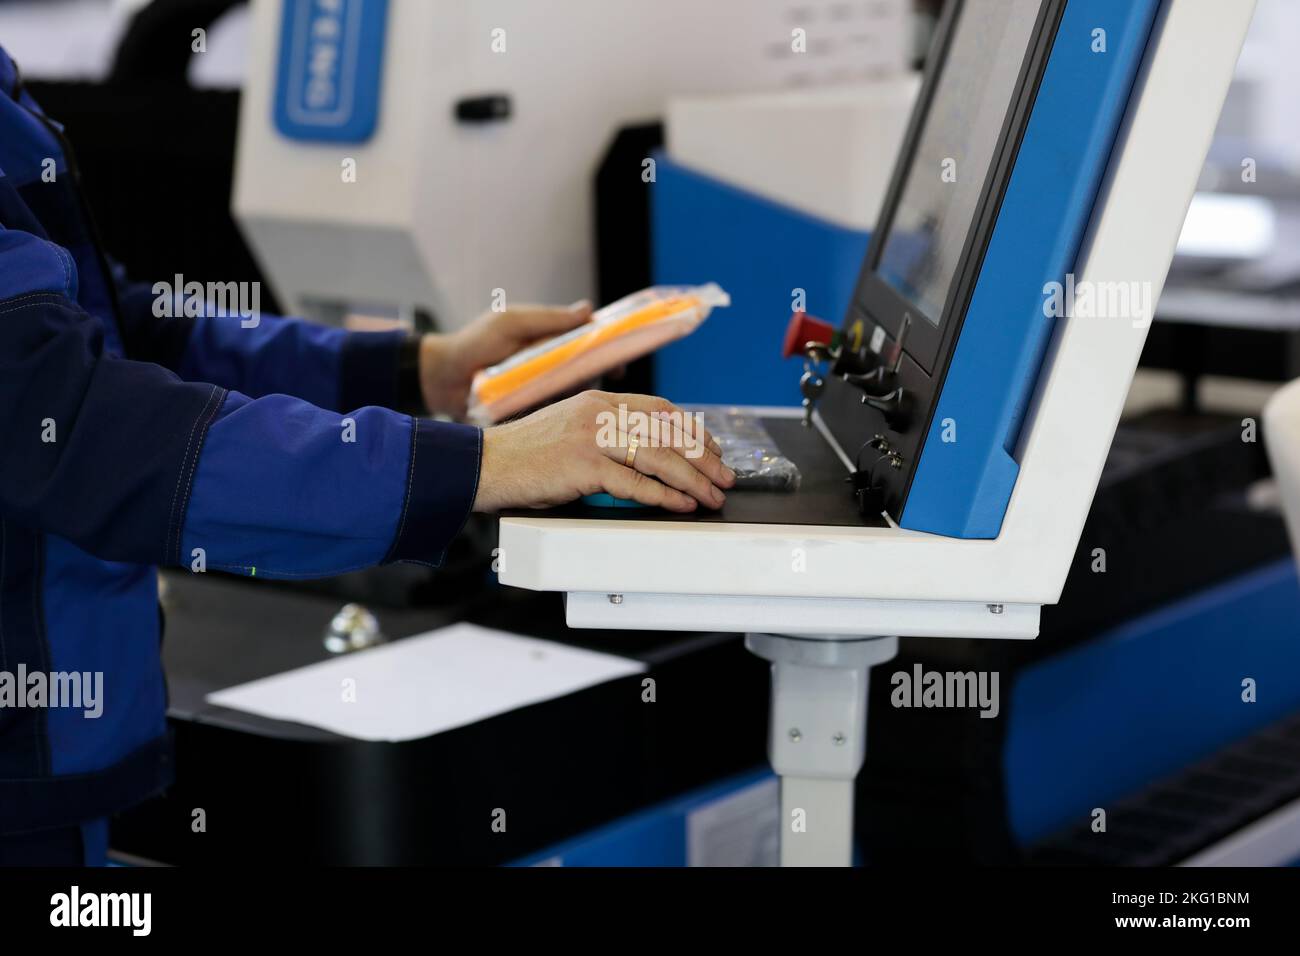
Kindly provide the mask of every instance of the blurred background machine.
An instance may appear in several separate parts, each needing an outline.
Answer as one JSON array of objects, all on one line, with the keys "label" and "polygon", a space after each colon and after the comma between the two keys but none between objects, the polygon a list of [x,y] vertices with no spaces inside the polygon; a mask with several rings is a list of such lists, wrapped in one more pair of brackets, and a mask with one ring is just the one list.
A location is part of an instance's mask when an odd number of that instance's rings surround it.
[{"label": "blurred background machine", "polygon": [[[108,244],[135,274],[218,274],[230,280],[266,279],[281,310],[336,321],[352,311],[455,328],[488,307],[497,288],[514,300],[567,302],[597,293],[592,179],[618,128],[658,121],[670,95],[842,86],[897,75],[910,65],[913,39],[909,0],[729,0],[702,6],[681,0],[645,5],[568,0],[552,7],[516,0],[462,4],[411,0],[349,0],[340,4],[271,0],[21,0],[0,5],[0,32],[51,112],[79,131],[78,151]],[[178,212],[210,228],[172,237],[175,247],[160,256],[155,232],[174,227]],[[624,243],[644,244],[635,221],[620,230]],[[353,100],[329,101],[345,87],[359,91]],[[155,178],[149,187],[137,170],[147,165]],[[199,29],[205,31],[203,51],[192,50]],[[236,153],[235,122],[243,100]],[[240,231],[231,228],[231,201]]]},{"label": "blurred background machine", "polygon": [[[746,0],[701,4],[687,0],[643,4],[569,0],[557,5],[508,0],[464,4],[393,0],[335,5],[254,0],[233,209],[273,286],[296,311],[331,318],[351,310],[428,314],[442,327],[456,327],[485,309],[500,289],[513,301],[567,302],[594,295],[591,177],[615,129],[658,116],[671,94],[808,87],[895,74],[905,68],[909,22],[903,0],[865,2]],[[348,82],[359,91],[353,102],[338,90],[326,91],[324,103],[303,105],[316,89]],[[312,67],[323,55],[334,64],[325,80]],[[343,73],[354,55],[361,77],[350,82]],[[319,39],[324,27],[331,32],[327,50]],[[354,178],[340,167],[355,162]]]}]

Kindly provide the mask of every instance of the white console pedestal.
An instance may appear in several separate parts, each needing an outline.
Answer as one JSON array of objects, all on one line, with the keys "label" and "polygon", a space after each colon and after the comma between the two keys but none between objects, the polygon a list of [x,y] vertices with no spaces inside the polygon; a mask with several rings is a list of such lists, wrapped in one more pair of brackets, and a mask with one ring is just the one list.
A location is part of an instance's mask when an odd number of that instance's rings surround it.
[{"label": "white console pedestal", "polygon": [[783,866],[847,866],[852,864],[854,782],[865,758],[870,668],[897,656],[898,638],[795,637],[752,633],[745,638],[748,650],[772,662],[771,714],[769,732],[769,758],[781,781],[781,862]]}]

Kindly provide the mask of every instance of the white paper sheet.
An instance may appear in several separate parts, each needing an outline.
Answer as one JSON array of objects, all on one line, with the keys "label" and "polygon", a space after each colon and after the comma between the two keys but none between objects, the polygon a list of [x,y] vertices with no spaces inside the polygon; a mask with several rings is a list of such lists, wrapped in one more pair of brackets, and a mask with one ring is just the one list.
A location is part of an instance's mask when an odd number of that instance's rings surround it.
[{"label": "white paper sheet", "polygon": [[401,742],[431,735],[645,670],[643,662],[465,624],[457,624],[421,635],[207,694],[208,703],[271,718],[294,721],[358,739]]}]

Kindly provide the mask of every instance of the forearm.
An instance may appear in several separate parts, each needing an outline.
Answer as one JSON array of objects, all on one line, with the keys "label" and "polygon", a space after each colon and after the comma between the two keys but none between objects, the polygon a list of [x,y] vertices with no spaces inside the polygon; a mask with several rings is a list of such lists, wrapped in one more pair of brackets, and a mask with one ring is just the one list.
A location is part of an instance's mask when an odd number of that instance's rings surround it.
[{"label": "forearm", "polygon": [[476,428],[422,420],[372,407],[341,415],[280,394],[255,400],[232,392],[212,423],[196,471],[179,554],[181,562],[260,577],[285,578],[320,577],[394,561],[441,564],[447,547],[467,518],[476,493],[481,451],[481,433]]},{"label": "forearm", "polygon": [[369,405],[414,412],[422,408],[417,371],[418,341],[407,332],[352,332],[295,318],[287,318],[250,310],[250,315],[224,314],[211,303],[203,303],[196,316],[167,290],[158,295],[149,284],[126,282],[118,268],[116,275],[124,342],[128,357],[164,365],[187,381],[210,382],[256,398],[273,394],[291,395],[323,408],[341,412]]}]

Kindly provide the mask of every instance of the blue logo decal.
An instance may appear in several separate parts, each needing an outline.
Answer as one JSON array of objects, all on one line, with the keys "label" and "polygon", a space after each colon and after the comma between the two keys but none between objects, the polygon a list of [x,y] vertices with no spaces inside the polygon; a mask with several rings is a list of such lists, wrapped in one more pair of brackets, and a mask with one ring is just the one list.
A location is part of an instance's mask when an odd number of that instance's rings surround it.
[{"label": "blue logo decal", "polygon": [[285,136],[296,140],[337,143],[361,143],[373,136],[378,120],[388,0],[284,0],[274,117],[276,127]]}]

